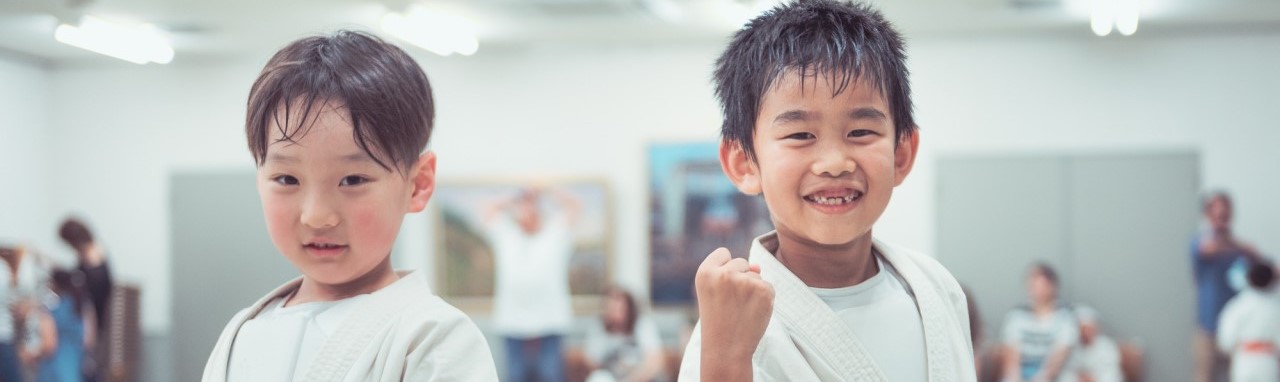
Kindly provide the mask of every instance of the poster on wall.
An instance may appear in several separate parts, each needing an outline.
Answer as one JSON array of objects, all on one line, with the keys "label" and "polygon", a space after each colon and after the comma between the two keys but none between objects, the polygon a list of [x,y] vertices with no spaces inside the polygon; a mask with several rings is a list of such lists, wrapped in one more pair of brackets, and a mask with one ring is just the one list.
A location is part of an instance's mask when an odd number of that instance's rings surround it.
[{"label": "poster on wall", "polygon": [[745,257],[754,237],[773,229],[762,197],[741,194],[723,173],[718,158],[718,141],[706,142],[653,144],[648,147],[650,203],[650,295],[655,305],[687,305],[693,303],[693,278],[700,263],[710,252],[720,247],[728,248],[735,257]]},{"label": "poster on wall", "polygon": [[[560,217],[568,219],[572,252],[568,266],[569,283],[575,306],[591,308],[606,288],[609,279],[611,210],[608,191],[603,181],[589,180],[575,180],[551,182],[539,181],[536,187],[520,180],[489,180],[491,181],[443,182],[438,184],[432,202],[436,207],[435,241],[436,245],[436,288],[439,295],[465,311],[485,311],[490,308],[494,291],[497,266],[493,248],[500,228],[496,224],[511,224],[517,226],[514,207],[520,199],[532,193],[540,215],[549,219]],[[569,219],[569,209],[577,210]]]}]

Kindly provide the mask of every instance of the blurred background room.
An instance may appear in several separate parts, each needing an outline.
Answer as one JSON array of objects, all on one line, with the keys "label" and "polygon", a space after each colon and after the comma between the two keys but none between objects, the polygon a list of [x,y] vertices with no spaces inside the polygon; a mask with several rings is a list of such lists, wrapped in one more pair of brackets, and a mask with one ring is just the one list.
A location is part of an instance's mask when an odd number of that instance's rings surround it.
[{"label": "blurred background room", "polygon": [[[426,71],[435,92],[437,120],[429,148],[438,154],[438,191],[425,212],[407,217],[394,250],[395,267],[425,270],[434,290],[474,319],[489,339],[501,376],[508,361],[492,319],[496,259],[480,218],[485,204],[542,190],[534,208],[554,212],[560,195],[577,207],[568,272],[575,323],[562,335],[569,380],[587,379],[608,336],[635,336],[642,349],[625,370],[654,370],[654,380],[671,380],[696,314],[691,277],[702,257],[720,245],[744,255],[751,238],[772,228],[761,199],[739,194],[720,171],[716,149],[721,118],[711,83],[712,65],[732,32],[775,0],[0,0],[0,253],[6,261],[12,334],[0,340],[39,350],[40,324],[58,325],[95,315],[96,343],[85,347],[84,373],[103,381],[189,381],[198,378],[216,338],[232,314],[298,273],[268,240],[244,133],[245,105],[251,83],[272,53],[296,38],[343,29],[368,30],[406,49]],[[1053,268],[1051,306],[1068,310],[1071,325],[1093,324],[1065,345],[1078,359],[1096,331],[1116,342],[1124,380],[1192,381],[1205,363],[1223,363],[1231,352],[1204,342],[1223,303],[1248,285],[1245,269],[1280,252],[1280,103],[1280,0],[872,0],[906,37],[921,148],[915,168],[875,227],[875,236],[937,257],[970,292],[981,380],[1000,379],[1015,331],[1007,321],[1020,306],[1035,307],[1046,283],[1033,263]],[[95,285],[110,285],[102,312],[73,312],[58,304],[70,289],[95,294]],[[67,218],[84,225],[91,239],[66,230]],[[37,360],[22,367],[33,379],[43,365]],[[1222,247],[1259,255],[1216,255]],[[1210,380],[1227,381],[1224,363]]]}]

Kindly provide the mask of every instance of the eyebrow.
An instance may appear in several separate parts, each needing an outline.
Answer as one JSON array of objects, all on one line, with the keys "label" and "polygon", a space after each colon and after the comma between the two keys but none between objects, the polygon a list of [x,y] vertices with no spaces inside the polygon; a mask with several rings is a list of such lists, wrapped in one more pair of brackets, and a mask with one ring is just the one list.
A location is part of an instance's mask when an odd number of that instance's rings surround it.
[{"label": "eyebrow", "polygon": [[[774,119],[774,123],[782,123],[800,121],[806,121],[816,119],[816,112],[801,110],[790,110],[777,115]],[[852,120],[883,120],[887,119],[886,114],[879,110],[872,107],[859,107],[849,112],[848,117]]]},{"label": "eyebrow", "polygon": [[887,116],[881,111],[871,107],[860,107],[850,112],[849,115],[850,119],[855,120],[873,119],[880,120],[887,119]]},{"label": "eyebrow", "polygon": [[[339,159],[344,162],[376,162],[366,153],[361,152],[341,156]],[[297,163],[300,161],[297,157],[276,153],[270,153],[267,158],[267,162]]]},{"label": "eyebrow", "polygon": [[802,110],[790,110],[777,115],[774,119],[774,123],[781,123],[799,121],[804,121],[814,119],[816,113]]},{"label": "eyebrow", "polygon": [[345,162],[375,162],[369,154],[363,152],[354,153],[342,156],[340,159]]},{"label": "eyebrow", "polygon": [[267,156],[266,162],[273,162],[296,163],[299,161],[298,158],[277,153],[272,153]]}]

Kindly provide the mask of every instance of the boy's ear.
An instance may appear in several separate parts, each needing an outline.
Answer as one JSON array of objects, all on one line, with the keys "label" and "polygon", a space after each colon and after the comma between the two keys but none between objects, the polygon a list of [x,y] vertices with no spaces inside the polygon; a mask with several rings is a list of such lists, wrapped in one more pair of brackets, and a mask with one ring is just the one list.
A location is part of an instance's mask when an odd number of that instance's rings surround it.
[{"label": "boy's ear", "polygon": [[749,195],[756,195],[762,192],[758,165],[750,158],[745,150],[735,141],[724,139],[720,145],[720,161],[724,172],[735,186],[742,192]]},{"label": "boy's ear", "polygon": [[917,155],[919,146],[920,133],[918,129],[909,136],[899,140],[898,144],[894,152],[894,159],[895,175],[894,186],[900,186],[912,169]]},{"label": "boy's ear", "polygon": [[410,197],[409,211],[414,213],[423,211],[434,192],[435,184],[436,155],[431,151],[427,151],[420,156],[411,176],[411,180],[413,187]]}]

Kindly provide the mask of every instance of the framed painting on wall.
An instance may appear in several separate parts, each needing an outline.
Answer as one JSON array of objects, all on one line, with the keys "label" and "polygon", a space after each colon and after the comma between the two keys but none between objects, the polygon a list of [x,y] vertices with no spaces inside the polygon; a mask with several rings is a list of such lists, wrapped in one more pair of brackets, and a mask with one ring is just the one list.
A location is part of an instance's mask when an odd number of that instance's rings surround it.
[{"label": "framed painting on wall", "polygon": [[568,227],[572,250],[568,265],[569,287],[577,311],[598,309],[598,299],[608,285],[611,257],[611,208],[608,189],[603,181],[587,180],[538,181],[536,186],[528,186],[531,182],[520,180],[439,182],[432,201],[436,214],[435,233],[436,254],[436,293],[464,311],[474,312],[490,310],[495,285],[497,265],[494,252],[496,220],[513,219],[508,206],[526,195],[534,195],[541,216],[550,218],[566,211],[567,203],[576,204],[576,211]]},{"label": "framed painting on wall", "polygon": [[693,278],[698,266],[709,253],[719,247],[727,247],[735,257],[745,257],[754,237],[773,229],[762,197],[742,194],[723,173],[719,161],[718,141],[707,142],[653,144],[648,147],[650,204],[650,296],[655,305],[685,305],[693,303]]}]

